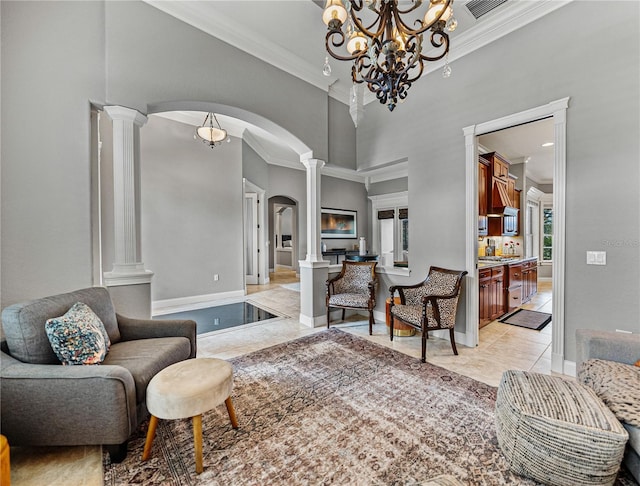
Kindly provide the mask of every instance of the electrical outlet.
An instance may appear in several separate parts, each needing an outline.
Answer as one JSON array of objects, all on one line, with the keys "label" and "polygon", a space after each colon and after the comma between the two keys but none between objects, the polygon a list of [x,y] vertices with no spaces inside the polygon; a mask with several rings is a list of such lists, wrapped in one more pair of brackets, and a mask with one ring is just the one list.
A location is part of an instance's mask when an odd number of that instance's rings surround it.
[{"label": "electrical outlet", "polygon": [[216,281],[219,281],[219,274],[214,274],[213,278],[215,282]]}]

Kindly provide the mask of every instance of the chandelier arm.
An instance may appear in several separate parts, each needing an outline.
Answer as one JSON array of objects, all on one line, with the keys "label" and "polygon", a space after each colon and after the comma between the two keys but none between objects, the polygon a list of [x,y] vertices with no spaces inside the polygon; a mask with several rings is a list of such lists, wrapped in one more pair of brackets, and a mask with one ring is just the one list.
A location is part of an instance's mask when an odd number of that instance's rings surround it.
[{"label": "chandelier arm", "polygon": [[[398,9],[394,9],[394,19],[399,30],[401,30],[404,34],[409,35],[418,35],[426,31],[431,28],[439,22],[441,17],[443,16],[449,6],[452,4],[453,0],[446,0],[446,2],[440,13],[432,23],[425,25],[423,24],[421,28],[417,29],[412,29],[404,22],[400,16],[400,14],[408,13],[412,11],[412,9],[405,11],[401,11]],[[416,6],[412,7],[416,9]]]},{"label": "chandelier arm", "polygon": [[[434,32],[431,36],[431,44],[436,48],[440,48],[444,46],[442,53],[434,57],[424,55],[420,52],[420,59],[426,61],[436,61],[441,59],[447,55],[449,51],[449,36],[444,32]],[[442,40],[439,42],[435,40],[435,35],[439,34]]]},{"label": "chandelier arm", "polygon": [[[367,28],[364,25],[360,19],[352,10],[351,15],[351,19],[355,25],[358,30],[366,36],[372,39],[376,38],[382,35],[386,26],[388,14],[389,7],[384,7],[383,3],[383,8],[379,11],[375,10],[379,17]],[[377,23],[375,22],[379,22],[379,27],[377,31],[369,30]]]},{"label": "chandelier arm", "polygon": [[[341,61],[349,61],[358,58],[361,54],[356,54],[348,56],[342,56],[334,52],[329,45],[330,41],[333,47],[339,47],[343,45],[345,40],[345,34],[340,30],[332,30],[327,33],[325,40],[325,47],[328,53],[334,58]],[[334,34],[335,35],[339,36],[339,40],[337,43],[333,38]]]}]

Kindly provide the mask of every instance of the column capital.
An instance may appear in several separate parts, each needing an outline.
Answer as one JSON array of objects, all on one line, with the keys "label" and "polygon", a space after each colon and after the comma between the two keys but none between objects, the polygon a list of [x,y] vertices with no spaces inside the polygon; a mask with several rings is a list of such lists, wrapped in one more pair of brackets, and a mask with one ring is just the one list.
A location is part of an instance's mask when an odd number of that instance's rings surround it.
[{"label": "column capital", "polygon": [[321,169],[325,166],[326,162],[320,159],[308,158],[310,159],[307,159],[301,160],[302,164],[308,169],[312,169],[313,168],[317,169]]},{"label": "column capital", "polygon": [[135,110],[130,108],[114,105],[109,106],[105,106],[104,110],[112,121],[129,121],[140,127],[144,125],[148,121],[147,117]]}]

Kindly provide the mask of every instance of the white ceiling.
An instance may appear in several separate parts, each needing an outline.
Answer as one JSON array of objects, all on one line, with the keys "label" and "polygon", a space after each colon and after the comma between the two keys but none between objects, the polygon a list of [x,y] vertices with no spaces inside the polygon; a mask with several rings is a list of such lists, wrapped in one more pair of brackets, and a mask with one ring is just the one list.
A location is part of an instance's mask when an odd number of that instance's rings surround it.
[{"label": "white ceiling", "polygon": [[[329,58],[333,74],[328,78],[321,73],[326,56],[325,39],[327,29],[321,18],[325,0],[144,0],[149,4],[181,20],[326,91],[331,96],[348,105],[351,85],[350,63]],[[458,28],[451,35],[449,58],[455,76],[455,60],[569,3],[572,0],[510,0],[476,20],[466,7],[469,0],[455,0],[454,14],[458,21]],[[496,150],[509,158],[530,157],[527,175],[541,184],[551,180],[553,149],[540,150],[538,139],[543,135],[523,128],[512,133],[487,135],[486,147],[497,146]],[[220,124],[234,136],[242,137],[266,160],[271,163],[299,168],[299,157],[259,128],[236,119],[219,115]],[[180,112],[163,115],[195,126],[201,124],[205,114],[197,112]],[[444,61],[428,63],[424,74],[442,69]],[[365,97],[365,104],[376,99],[369,93]],[[421,12],[425,11],[428,1],[424,0]],[[551,159],[544,156],[551,152]]]},{"label": "white ceiling", "polygon": [[497,151],[513,163],[521,162],[517,159],[525,159],[526,164],[525,175],[540,184],[551,184],[553,180],[554,146],[542,147],[543,143],[554,141],[554,129],[552,117],[542,120],[498,131],[478,137],[478,143],[489,152]]}]

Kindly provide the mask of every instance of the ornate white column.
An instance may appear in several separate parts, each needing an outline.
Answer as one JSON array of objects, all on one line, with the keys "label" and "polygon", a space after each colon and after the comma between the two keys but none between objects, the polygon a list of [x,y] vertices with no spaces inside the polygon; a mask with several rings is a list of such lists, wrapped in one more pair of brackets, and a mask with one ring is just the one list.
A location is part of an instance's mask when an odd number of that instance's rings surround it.
[{"label": "ornate white column", "polygon": [[321,170],[325,162],[318,159],[306,159],[302,161],[306,169],[307,209],[307,252],[306,259],[299,261],[301,289],[300,323],[312,327],[319,327],[326,324],[325,289],[325,283],[328,275],[329,261],[322,261],[322,254],[320,249],[321,187]]},{"label": "ornate white column", "polygon": [[140,260],[139,160],[139,129],[147,121],[146,117],[135,110],[120,106],[106,106],[104,110],[113,122],[113,175],[114,191],[113,195],[114,217],[114,259],[112,271],[104,273],[104,281],[107,286],[113,286],[139,284],[150,284],[153,273],[144,269],[144,265]]}]

